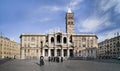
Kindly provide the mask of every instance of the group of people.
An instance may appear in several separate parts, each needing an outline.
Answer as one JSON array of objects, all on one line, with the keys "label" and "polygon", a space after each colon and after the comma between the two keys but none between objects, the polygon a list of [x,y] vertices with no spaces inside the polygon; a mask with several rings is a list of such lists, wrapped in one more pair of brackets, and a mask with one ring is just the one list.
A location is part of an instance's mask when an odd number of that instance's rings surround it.
[{"label": "group of people", "polygon": [[[58,62],[63,62],[63,57],[57,57],[59,56],[55,57],[52,56],[51,58],[49,55],[48,60],[48,62],[55,62],[60,63]],[[40,66],[44,65],[44,57],[42,56],[40,56]]]},{"label": "group of people", "polygon": [[51,56],[53,57],[48,57],[48,62],[55,62],[60,63],[58,62],[63,62],[63,57],[57,57],[59,56],[55,57]]}]

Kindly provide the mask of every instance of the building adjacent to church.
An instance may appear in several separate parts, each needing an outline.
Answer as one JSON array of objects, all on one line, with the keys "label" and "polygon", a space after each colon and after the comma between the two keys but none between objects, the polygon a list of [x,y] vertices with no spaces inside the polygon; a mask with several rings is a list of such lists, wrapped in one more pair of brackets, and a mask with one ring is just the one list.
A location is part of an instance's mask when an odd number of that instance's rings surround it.
[{"label": "building adjacent to church", "polygon": [[14,58],[19,59],[20,57],[20,44],[18,44],[18,43],[14,41],[9,39],[9,38],[2,36],[0,36],[0,59],[7,58]]},{"label": "building adjacent to church", "polygon": [[46,34],[21,34],[20,36],[21,46],[20,44],[21,48],[20,55],[21,53],[21,59],[40,58],[38,57],[43,56],[46,58],[50,56],[58,56],[65,57],[70,58],[68,57],[73,57],[77,56],[84,57],[96,58],[96,49],[98,46],[97,41],[98,37],[94,34],[76,34],[74,31],[74,15],[71,11],[70,8],[66,14],[66,18],[65,16],[66,22],[66,31],[65,33],[60,31],[61,30],[58,30],[54,32]]},{"label": "building adjacent to church", "polygon": [[120,57],[120,37],[118,34],[118,36],[108,39],[105,40],[97,44],[99,45],[98,50],[98,57],[101,58],[115,58]]}]

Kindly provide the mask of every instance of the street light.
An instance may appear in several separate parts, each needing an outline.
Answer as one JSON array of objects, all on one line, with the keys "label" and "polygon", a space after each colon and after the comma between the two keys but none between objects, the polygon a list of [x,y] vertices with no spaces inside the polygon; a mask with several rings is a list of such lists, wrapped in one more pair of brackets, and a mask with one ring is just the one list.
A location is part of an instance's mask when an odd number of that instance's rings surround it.
[{"label": "street light", "polygon": [[43,42],[41,40],[41,53],[43,56],[43,50],[42,52],[43,48]]}]

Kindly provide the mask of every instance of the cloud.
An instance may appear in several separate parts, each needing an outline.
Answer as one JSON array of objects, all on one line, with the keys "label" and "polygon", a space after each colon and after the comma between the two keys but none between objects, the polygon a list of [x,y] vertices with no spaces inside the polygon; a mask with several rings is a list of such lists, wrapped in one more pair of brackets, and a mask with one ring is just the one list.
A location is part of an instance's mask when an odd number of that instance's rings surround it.
[{"label": "cloud", "polygon": [[40,9],[43,9],[48,10],[53,12],[60,11],[66,10],[65,9],[65,8],[61,6],[45,6]]},{"label": "cloud", "polygon": [[69,1],[68,4],[64,5],[56,5],[50,6],[52,5],[48,6],[45,6],[40,9],[45,9],[53,12],[60,11],[65,11],[69,8],[73,9],[71,10],[75,10],[78,9],[76,8],[80,6],[78,6],[79,4],[80,3],[84,1],[85,0],[71,0],[69,4]]},{"label": "cloud", "polygon": [[69,4],[70,6],[74,8],[76,6],[81,2],[84,0],[72,0]]},{"label": "cloud", "polygon": [[68,9],[69,7],[73,10],[76,10],[79,4],[85,0],[71,0],[67,7]]},{"label": "cloud", "polygon": [[114,10],[115,12],[120,13],[120,0],[108,0],[110,1],[106,0],[101,0],[100,2],[100,6],[98,6],[102,9],[100,10],[106,11],[110,9],[111,7],[115,7]]},{"label": "cloud", "polygon": [[114,37],[118,35],[116,35],[117,32],[120,33],[120,28],[116,29],[115,29],[103,32],[103,33],[98,34],[98,42],[100,42],[106,39],[109,39]]},{"label": "cloud", "polygon": [[98,32],[103,30],[106,31],[103,29],[109,29],[109,30],[113,28],[116,29],[114,28],[118,26],[115,26],[119,24],[115,22],[118,22],[114,20],[116,19],[120,19],[115,16],[112,15],[114,15],[113,11],[117,13],[118,15],[120,12],[120,0],[108,0],[110,1],[106,0],[99,0],[101,1],[97,1],[97,5],[95,5],[94,9],[93,7],[93,12],[86,18],[82,20],[78,21],[78,25],[77,26],[79,27],[77,27],[80,33],[81,32],[87,32],[98,33]]},{"label": "cloud", "polygon": [[78,27],[79,32],[93,32],[91,33],[99,31],[105,28],[110,26],[112,24],[109,20],[110,16],[109,18],[109,14],[107,14],[102,16],[94,15],[93,15],[87,18],[86,19],[79,22]]}]

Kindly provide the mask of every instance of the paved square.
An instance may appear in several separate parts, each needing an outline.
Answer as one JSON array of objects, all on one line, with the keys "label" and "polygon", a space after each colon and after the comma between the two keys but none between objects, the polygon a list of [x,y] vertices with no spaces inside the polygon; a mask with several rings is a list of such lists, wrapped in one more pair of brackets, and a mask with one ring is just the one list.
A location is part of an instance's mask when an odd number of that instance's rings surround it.
[{"label": "paved square", "polygon": [[5,63],[0,65],[0,71],[120,71],[120,63],[112,63],[106,62],[92,61],[76,60],[69,60],[65,61],[62,63],[51,62],[45,61],[45,65],[43,66],[39,66],[39,60],[13,60],[9,61]]}]

